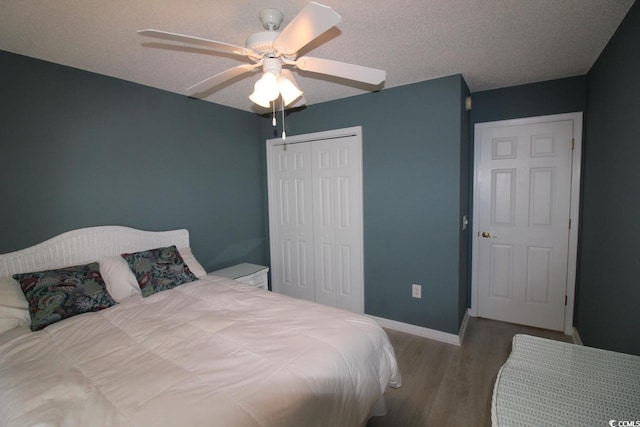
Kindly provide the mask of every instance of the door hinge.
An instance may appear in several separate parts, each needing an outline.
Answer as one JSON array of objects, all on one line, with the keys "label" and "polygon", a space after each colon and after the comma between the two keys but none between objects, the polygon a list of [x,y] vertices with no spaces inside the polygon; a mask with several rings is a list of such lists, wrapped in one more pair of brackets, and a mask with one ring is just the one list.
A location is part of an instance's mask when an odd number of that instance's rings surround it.
[{"label": "door hinge", "polygon": [[565,296],[565,306],[567,306],[568,300],[568,298],[566,294]]},{"label": "door hinge", "polygon": [[571,149],[574,150],[575,143],[575,139],[573,138],[572,137],[571,144]]},{"label": "door hinge", "polygon": [[572,222],[570,218],[569,221],[569,229],[571,229]]}]

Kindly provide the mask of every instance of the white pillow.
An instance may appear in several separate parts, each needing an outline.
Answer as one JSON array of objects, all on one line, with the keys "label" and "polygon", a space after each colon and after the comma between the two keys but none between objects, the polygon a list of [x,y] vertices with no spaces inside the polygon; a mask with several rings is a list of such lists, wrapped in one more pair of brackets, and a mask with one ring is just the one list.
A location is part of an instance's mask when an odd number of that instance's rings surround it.
[{"label": "white pillow", "polygon": [[100,273],[105,283],[107,290],[114,300],[118,302],[132,295],[142,295],[137,281],[133,273],[130,269],[125,259],[119,256],[108,256],[103,258],[99,261],[100,267]]},{"label": "white pillow", "polygon": [[190,270],[196,277],[201,278],[207,275],[206,271],[201,264],[197,261],[190,248],[191,247],[185,247],[183,248],[178,248],[179,253],[183,260]]},{"label": "white pillow", "polygon": [[19,283],[11,277],[0,278],[0,334],[18,326],[25,326],[30,327],[31,321],[28,309],[28,303],[22,291]]}]

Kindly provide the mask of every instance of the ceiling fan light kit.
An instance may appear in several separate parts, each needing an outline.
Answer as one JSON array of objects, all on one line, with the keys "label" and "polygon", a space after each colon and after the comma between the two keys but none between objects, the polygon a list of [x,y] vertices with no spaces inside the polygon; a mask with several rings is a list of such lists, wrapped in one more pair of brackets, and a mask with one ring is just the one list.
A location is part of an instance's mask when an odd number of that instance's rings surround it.
[{"label": "ceiling fan light kit", "polygon": [[254,91],[249,97],[250,101],[269,109],[271,102],[276,100],[280,96],[282,96],[284,106],[287,106],[300,97],[303,93],[299,88],[292,75],[288,70],[283,70],[280,60],[276,58],[265,57],[263,64],[263,76],[254,84]]},{"label": "ceiling fan light kit", "polygon": [[[255,63],[239,65],[210,77],[188,88],[187,93],[194,96],[209,92],[231,79],[246,73],[252,73],[262,66],[263,74],[254,86],[254,92],[248,97],[251,101],[265,108],[274,107],[274,102],[281,96],[283,106],[303,106],[306,102],[290,68],[360,82],[379,87],[387,77],[385,71],[362,66],[318,58],[306,57],[297,57],[299,50],[340,22],[342,17],[331,8],[312,1],[296,15],[282,31],[277,31],[283,21],[283,13],[275,9],[263,9],[259,14],[259,19],[267,31],[261,31],[248,36],[244,47],[216,41],[158,30],[149,29],[137,31],[140,35],[183,43],[200,45],[219,52],[236,55]],[[371,90],[381,89],[376,87]]]}]

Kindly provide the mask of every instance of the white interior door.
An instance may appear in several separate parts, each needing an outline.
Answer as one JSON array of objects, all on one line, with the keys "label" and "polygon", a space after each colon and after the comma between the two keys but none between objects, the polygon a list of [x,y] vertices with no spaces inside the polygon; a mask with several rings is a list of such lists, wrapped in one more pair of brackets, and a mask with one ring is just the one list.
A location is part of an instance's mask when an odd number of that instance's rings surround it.
[{"label": "white interior door", "polygon": [[362,167],[361,130],[359,127],[286,138],[286,144],[280,139],[268,140],[267,160],[269,188],[269,209],[272,285],[274,291],[361,313],[364,309],[362,212]]},{"label": "white interior door", "polygon": [[577,184],[572,187],[574,172],[574,141],[577,123],[575,118],[564,116],[489,123],[476,125],[476,190],[474,200],[474,267],[477,316],[556,330],[565,330],[569,295],[573,298],[573,282],[569,283],[575,272],[575,260],[570,262],[570,257],[574,255],[571,230],[573,191],[577,190]]}]

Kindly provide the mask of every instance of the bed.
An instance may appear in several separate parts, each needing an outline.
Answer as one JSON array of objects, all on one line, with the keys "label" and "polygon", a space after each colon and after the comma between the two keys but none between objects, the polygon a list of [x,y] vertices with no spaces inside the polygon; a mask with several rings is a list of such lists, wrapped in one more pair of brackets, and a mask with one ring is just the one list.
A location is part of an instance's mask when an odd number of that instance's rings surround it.
[{"label": "bed", "polygon": [[[235,426],[364,426],[370,416],[384,414],[383,394],[388,386],[400,387],[401,381],[394,351],[384,331],[369,317],[262,290],[229,279],[208,275],[189,250],[189,231],[148,232],[124,227],[112,226],[73,230],[25,250],[0,255],[0,426]],[[36,317],[54,297],[36,294],[51,281],[52,272],[66,271],[64,283],[82,295],[75,307],[87,312],[69,315],[59,307]],[[174,257],[152,271],[162,277],[145,279],[136,268],[150,264],[145,254]],[[195,279],[176,286],[167,286],[166,275],[189,272]],[[143,297],[150,283],[160,289]],[[95,267],[100,270],[104,291],[100,289]],[[99,303],[87,304],[89,296]]]},{"label": "bed", "polygon": [[493,393],[491,415],[493,426],[569,425],[584,426],[633,426],[640,425],[640,357],[525,335],[516,335],[513,340],[512,353],[498,373]]}]

